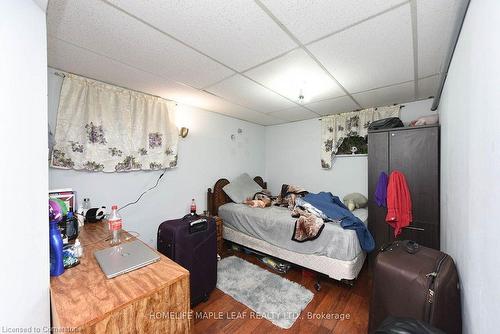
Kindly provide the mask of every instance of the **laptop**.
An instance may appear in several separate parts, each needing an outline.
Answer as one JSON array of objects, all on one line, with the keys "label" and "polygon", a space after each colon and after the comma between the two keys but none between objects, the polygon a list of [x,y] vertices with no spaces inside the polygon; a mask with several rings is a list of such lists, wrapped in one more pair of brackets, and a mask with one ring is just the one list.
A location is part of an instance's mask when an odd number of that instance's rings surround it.
[{"label": "laptop", "polygon": [[146,266],[159,260],[160,256],[138,239],[130,242],[124,243],[108,248],[93,252],[102,270],[108,279],[113,278],[120,275],[140,268]]}]

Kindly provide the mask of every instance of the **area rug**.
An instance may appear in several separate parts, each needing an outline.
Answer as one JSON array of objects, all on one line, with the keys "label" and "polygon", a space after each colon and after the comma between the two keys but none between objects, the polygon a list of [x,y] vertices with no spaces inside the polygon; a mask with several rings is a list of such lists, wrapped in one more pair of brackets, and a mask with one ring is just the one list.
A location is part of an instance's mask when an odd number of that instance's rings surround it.
[{"label": "area rug", "polygon": [[259,317],[266,318],[278,327],[286,329],[291,327],[302,311],[312,299],[314,294],[302,286],[270,272],[244,260],[235,256],[231,256],[218,261],[218,270],[217,287],[224,292],[248,307],[255,312],[254,316]]}]

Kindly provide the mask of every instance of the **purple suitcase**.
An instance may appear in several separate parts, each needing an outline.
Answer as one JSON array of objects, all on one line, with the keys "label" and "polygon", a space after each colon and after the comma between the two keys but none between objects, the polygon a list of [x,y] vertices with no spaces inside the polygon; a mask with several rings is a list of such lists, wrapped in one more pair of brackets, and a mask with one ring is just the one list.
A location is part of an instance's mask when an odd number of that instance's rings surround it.
[{"label": "purple suitcase", "polygon": [[[207,300],[211,291],[215,288],[217,279],[216,225],[214,218],[195,215],[187,215],[180,219],[165,221],[159,225],[157,237],[157,250],[174,261],[182,266],[190,272],[190,286],[191,306]],[[200,219],[204,219],[206,222],[193,223]]]}]

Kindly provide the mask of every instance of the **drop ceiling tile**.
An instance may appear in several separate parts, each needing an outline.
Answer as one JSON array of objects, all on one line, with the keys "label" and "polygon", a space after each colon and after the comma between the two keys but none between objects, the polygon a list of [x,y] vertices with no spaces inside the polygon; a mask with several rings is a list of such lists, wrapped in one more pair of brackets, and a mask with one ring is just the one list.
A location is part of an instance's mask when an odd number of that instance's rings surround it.
[{"label": "drop ceiling tile", "polygon": [[346,112],[358,109],[358,107],[349,96],[345,96],[337,98],[324,100],[312,103],[306,105],[307,108],[312,110],[322,115],[326,115],[335,114],[339,113]]},{"label": "drop ceiling tile", "polygon": [[78,47],[63,41],[49,37],[48,40],[48,66],[54,68],[110,83],[146,93],[163,97],[168,99],[172,99],[171,93],[181,91],[192,92],[197,90],[139,70],[108,58]]},{"label": "drop ceiling tile", "polygon": [[182,82],[197,87],[201,87],[218,81],[234,73],[234,72],[172,39],[105,3],[97,0],[78,1],[60,0],[54,0],[49,3],[47,20],[49,36],[61,39],[151,73],[161,75],[169,79]]},{"label": "drop ceiling tile", "polygon": [[440,80],[440,75],[435,75],[433,76],[421,79],[418,80],[418,94],[417,98],[422,99],[436,96],[438,92]]},{"label": "drop ceiling tile", "polygon": [[205,90],[222,97],[230,101],[247,107],[254,110],[264,112],[270,112],[287,108],[294,107],[294,103],[250,80],[240,75],[236,75],[206,89]]},{"label": "drop ceiling tile", "polygon": [[240,106],[227,101],[211,94],[201,91],[193,89],[191,90],[180,87],[176,87],[176,89],[172,88],[168,90],[167,94],[169,98],[179,103],[199,108],[204,110],[218,113],[230,117],[250,122],[261,125],[270,125],[284,123],[281,119]]},{"label": "drop ceiling tile", "polygon": [[187,86],[144,72],[84,49],[75,46],[63,41],[49,37],[48,42],[48,62],[49,66],[73,73],[121,86],[173,100],[180,103],[212,111],[227,109],[226,105],[226,101],[214,96]]},{"label": "drop ceiling tile", "polygon": [[276,92],[292,100],[297,101],[302,89],[306,101],[311,102],[323,99],[337,97],[343,95],[344,93],[334,80],[324,72],[318,64],[307,55],[305,51],[300,49],[289,53],[275,60],[257,67],[244,74],[257,81]]},{"label": "drop ceiling tile", "polygon": [[282,123],[284,121],[275,117],[246,108],[242,106],[231,103],[225,100],[206,92],[195,90],[191,91],[183,90],[176,90],[178,91],[171,90],[169,93],[172,99],[180,103],[206,110],[222,114],[231,117],[262,125],[269,125]]},{"label": "drop ceiling tile", "polygon": [[308,48],[349,92],[353,93],[406,81],[412,80],[414,76],[413,63],[413,51],[410,6],[407,4],[327,38],[309,45]]},{"label": "drop ceiling tile", "polygon": [[267,126],[281,124],[289,122],[287,121],[282,119],[268,114],[256,113],[253,114],[246,112],[245,113],[246,120],[260,125]]},{"label": "drop ceiling tile", "polygon": [[164,31],[220,61],[240,71],[266,61],[297,46],[279,27],[254,1],[240,0],[222,1],[200,0],[167,1],[161,0],[110,0],[113,4],[139,17],[154,26]]},{"label": "drop ceiling tile", "polygon": [[289,121],[297,121],[316,118],[318,117],[318,115],[302,107],[296,106],[298,107],[295,107],[271,113],[268,115],[272,116]]},{"label": "drop ceiling tile", "polygon": [[374,107],[381,106],[389,105],[406,102],[413,101],[415,100],[414,87],[414,81],[406,83],[372,90],[355,94],[353,96],[362,106],[364,108]]},{"label": "drop ceiling tile", "polygon": [[464,0],[442,0],[438,1],[432,0],[419,0],[417,3],[417,17],[418,47],[419,77],[427,76],[436,73],[440,73],[447,53],[452,45],[452,34],[458,22],[456,22],[460,9],[464,4]]},{"label": "drop ceiling tile", "polygon": [[173,100],[179,103],[215,112],[231,117],[236,118],[263,125],[281,124],[283,120],[236,105],[229,103],[222,99],[207,93],[192,88],[133,68],[86,50],[53,38],[48,38],[48,65],[54,68],[88,77],[154,95]]},{"label": "drop ceiling tile", "polygon": [[263,0],[264,4],[301,42],[306,43],[349,26],[355,23],[386,10],[396,5],[406,2],[401,0],[348,0],[310,1],[268,0]]}]

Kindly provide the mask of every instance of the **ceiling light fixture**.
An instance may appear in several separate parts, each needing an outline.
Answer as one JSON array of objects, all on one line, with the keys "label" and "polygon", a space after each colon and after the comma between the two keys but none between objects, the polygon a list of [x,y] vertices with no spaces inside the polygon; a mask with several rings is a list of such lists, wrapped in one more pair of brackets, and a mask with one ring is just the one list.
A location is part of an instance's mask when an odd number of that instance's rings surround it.
[{"label": "ceiling light fixture", "polygon": [[302,87],[299,91],[298,102],[302,104],[307,102],[308,100],[305,95],[304,90]]},{"label": "ceiling light fixture", "polygon": [[303,95],[299,95],[298,100],[299,98],[299,103],[304,103],[304,96]]}]

